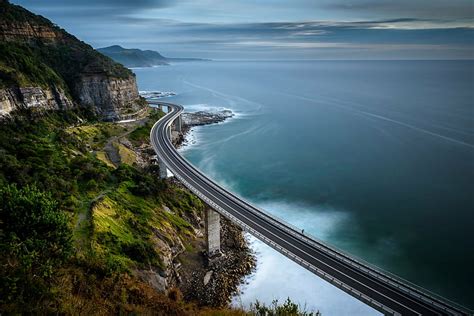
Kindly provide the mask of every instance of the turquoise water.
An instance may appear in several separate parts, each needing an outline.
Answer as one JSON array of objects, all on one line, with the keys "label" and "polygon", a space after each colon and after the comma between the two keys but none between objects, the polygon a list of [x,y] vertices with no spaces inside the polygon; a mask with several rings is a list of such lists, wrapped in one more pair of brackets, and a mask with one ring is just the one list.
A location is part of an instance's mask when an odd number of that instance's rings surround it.
[{"label": "turquoise water", "polygon": [[[357,256],[453,300],[474,308],[473,274],[474,260],[474,189],[474,61],[290,61],[286,62],[217,61],[211,62],[178,64],[167,67],[135,69],[140,90],[176,91],[178,95],[170,99],[190,110],[226,107],[237,113],[236,118],[225,123],[196,129],[193,136],[197,142],[184,150],[183,154],[203,171],[238,194],[322,239]],[[257,273],[243,290],[255,294],[266,287]],[[258,251],[267,254],[262,245],[257,245]],[[260,254],[263,263],[268,256]]]}]

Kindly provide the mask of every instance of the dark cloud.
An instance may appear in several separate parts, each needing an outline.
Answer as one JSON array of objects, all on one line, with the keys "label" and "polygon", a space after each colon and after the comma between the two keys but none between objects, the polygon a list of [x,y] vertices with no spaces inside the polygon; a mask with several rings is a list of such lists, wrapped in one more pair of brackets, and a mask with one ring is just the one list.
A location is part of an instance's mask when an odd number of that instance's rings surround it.
[{"label": "dark cloud", "polygon": [[323,4],[323,7],[330,9],[342,11],[349,15],[352,10],[359,14],[377,16],[393,17],[406,16],[414,16],[418,18],[427,18],[431,19],[435,18],[448,19],[472,19],[474,15],[474,6],[472,0],[399,0],[395,1],[391,0],[363,0],[353,1],[332,0]]},{"label": "dark cloud", "polygon": [[[241,23],[237,22],[219,23],[195,22],[195,9],[205,3],[213,10],[212,3],[218,1],[220,6],[225,6],[226,0],[175,1],[161,0],[116,1],[106,0],[63,1],[57,0],[42,1],[24,0],[11,0],[46,16],[72,33],[96,47],[100,47],[117,44],[132,48],[154,49],[170,56],[191,56],[211,58],[262,58],[266,57],[305,58],[397,58],[444,58],[474,58],[474,30],[470,21],[454,18],[453,14],[460,11],[464,1],[451,0],[456,9],[450,8],[450,13],[442,18],[416,13],[425,0],[410,0],[413,4],[407,4],[408,0],[389,1],[379,0],[343,1],[339,0],[294,0],[294,5],[313,10],[317,7],[325,7],[335,11],[372,13],[373,17],[362,19],[349,18],[350,14],[320,21],[303,20],[294,22]],[[451,1],[431,0],[435,8],[446,5]],[[273,0],[281,10],[286,7],[289,1]],[[251,0],[240,0],[231,3],[244,3],[249,6],[255,3]],[[383,12],[392,10],[405,13],[397,16]],[[256,13],[253,20],[261,21]],[[404,8],[399,8],[395,3],[401,3]],[[425,13],[435,9],[427,8]]]},{"label": "dark cloud", "polygon": [[90,7],[92,11],[96,7],[119,8],[124,8],[136,10],[146,8],[154,8],[167,7],[176,2],[172,0],[100,0],[71,0],[67,1],[61,0],[47,0],[43,1],[31,0],[20,0],[18,1],[13,1],[28,7],[52,7],[66,9],[73,9],[76,7]]},{"label": "dark cloud", "polygon": [[45,1],[31,0],[14,0],[13,2],[34,10],[55,15],[60,15],[61,17],[76,18],[80,18],[101,17],[105,18],[120,15],[124,15],[143,10],[165,8],[173,6],[177,2],[172,0],[94,0],[82,0],[76,1],[72,0],[68,1],[60,0],[49,0]]}]

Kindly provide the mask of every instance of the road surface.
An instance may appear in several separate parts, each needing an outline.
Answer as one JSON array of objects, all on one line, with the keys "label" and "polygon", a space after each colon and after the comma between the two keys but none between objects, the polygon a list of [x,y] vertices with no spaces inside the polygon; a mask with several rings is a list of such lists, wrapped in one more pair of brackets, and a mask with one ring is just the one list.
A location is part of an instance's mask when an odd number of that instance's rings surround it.
[{"label": "road surface", "polygon": [[[183,112],[183,107],[175,104],[162,102],[149,102],[169,107],[170,111],[153,126],[150,136],[152,145],[158,156],[177,179],[219,213],[253,235],[300,265],[353,296],[383,313],[390,315],[473,315],[471,311],[420,288],[408,282],[352,257],[336,249],[313,237],[303,234],[301,230],[296,228],[252,205],[236,195],[221,187],[197,169],[177,152],[170,140],[172,122]],[[284,271],[275,271],[275,273],[284,273]]]}]

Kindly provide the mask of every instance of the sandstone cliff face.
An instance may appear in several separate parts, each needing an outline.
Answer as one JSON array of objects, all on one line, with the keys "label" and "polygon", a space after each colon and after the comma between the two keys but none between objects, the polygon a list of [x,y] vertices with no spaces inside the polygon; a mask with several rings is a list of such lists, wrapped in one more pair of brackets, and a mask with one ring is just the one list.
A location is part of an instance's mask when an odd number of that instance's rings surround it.
[{"label": "sandstone cliff face", "polygon": [[62,35],[48,27],[40,25],[36,25],[28,23],[16,23],[8,24],[4,22],[0,24],[0,39],[6,41],[11,41],[21,39],[25,41],[40,39],[45,40],[49,42],[54,42],[62,39]]},{"label": "sandstone cliff face", "polygon": [[106,120],[117,120],[122,118],[129,114],[133,114],[141,109],[141,105],[137,101],[139,96],[134,76],[128,79],[122,79],[110,78],[98,75],[87,75],[81,77],[76,87],[75,93],[78,97],[81,104],[91,106],[95,109],[98,114]]},{"label": "sandstone cliff face", "polygon": [[35,87],[29,87],[0,89],[0,117],[8,116],[11,112],[22,109],[33,108],[41,110],[63,110],[72,108],[74,105],[68,98],[63,91],[56,88],[46,89]]},{"label": "sandstone cliff face", "polygon": [[[13,5],[4,0],[0,0],[0,118],[10,115],[15,109],[30,108],[41,110],[67,109],[76,106],[89,107],[104,120],[118,120],[124,118],[130,118],[135,113],[140,112],[145,105],[141,100],[138,93],[135,77],[131,71],[99,53],[90,46],[74,37],[45,18],[34,14],[19,6]],[[50,77],[41,78],[45,73]]]}]

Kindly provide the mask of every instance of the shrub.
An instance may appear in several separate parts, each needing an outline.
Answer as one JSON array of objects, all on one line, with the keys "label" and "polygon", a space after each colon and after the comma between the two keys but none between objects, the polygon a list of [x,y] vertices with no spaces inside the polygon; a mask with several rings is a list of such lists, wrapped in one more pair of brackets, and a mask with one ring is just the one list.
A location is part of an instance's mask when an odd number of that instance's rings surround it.
[{"label": "shrub", "polygon": [[278,304],[278,300],[274,300],[269,306],[261,303],[257,300],[256,303],[251,305],[250,312],[251,315],[260,316],[319,316],[321,315],[319,311],[315,312],[308,312],[304,309],[303,309],[297,304],[293,302],[288,298],[282,305]]},{"label": "shrub", "polygon": [[0,189],[0,250],[2,254],[0,261],[0,306],[11,301],[27,303],[33,301],[48,294],[49,286],[49,281],[55,272],[55,267],[64,262],[72,253],[71,231],[68,226],[68,216],[59,209],[56,201],[52,199],[50,195],[39,191],[36,187],[27,186],[19,190],[15,185],[8,185]]}]

